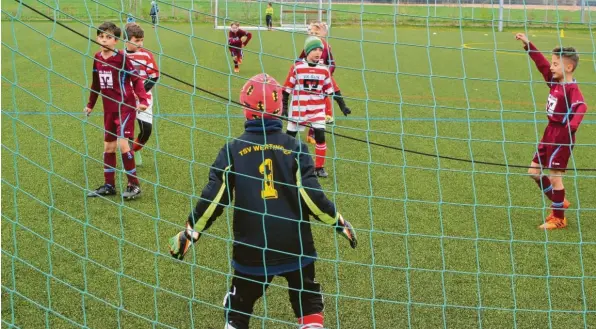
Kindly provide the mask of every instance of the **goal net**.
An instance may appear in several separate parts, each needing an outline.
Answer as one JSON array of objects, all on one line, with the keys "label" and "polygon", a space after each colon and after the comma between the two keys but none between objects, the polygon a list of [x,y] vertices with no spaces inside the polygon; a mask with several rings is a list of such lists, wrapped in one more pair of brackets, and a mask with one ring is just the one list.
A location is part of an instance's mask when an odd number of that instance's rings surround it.
[{"label": "goal net", "polygon": [[[328,225],[310,219],[317,252],[316,275],[324,297],[325,328],[596,328],[596,46],[594,1],[489,0],[273,2],[275,31],[254,31],[238,73],[228,51],[227,34],[215,27],[227,27],[232,20],[244,27],[265,28],[266,1],[157,0],[159,18],[153,27],[149,0],[3,0],[1,30],[1,258],[2,328],[224,328],[223,299],[232,284],[233,215],[236,204],[230,204],[182,261],[172,259],[166,241],[180,230],[209,180],[209,171],[221,147],[244,133],[245,116],[235,102],[248,78],[264,72],[282,83],[307,38],[302,30],[309,20],[329,20],[333,28],[328,40],[337,64],[333,76],[352,114],[344,117],[334,100],[335,124],[327,126],[327,179],[320,179],[323,190],[358,233],[359,245],[355,250]],[[136,167],[143,194],[131,203],[122,199],[127,179],[119,157],[114,173],[118,195],[87,199],[87,193],[104,183],[104,133],[104,119],[100,101],[88,117],[83,114],[90,91],[97,26],[108,20],[123,28],[130,15],[144,28],[144,48],[153,52],[161,76],[153,90],[153,123],[151,136],[141,152],[143,163]],[[552,212],[548,187],[539,187],[529,176],[527,170],[548,122],[546,108],[550,90],[514,33],[525,33],[550,61],[553,47],[576,47],[580,62],[573,74],[589,108],[574,136],[576,142],[563,177],[565,196],[572,205],[565,211],[568,226],[550,231],[537,229]],[[250,328],[297,329],[297,322],[287,297],[290,291],[284,278],[275,278],[255,306]]]},{"label": "goal net", "polygon": [[223,29],[228,28],[231,23],[238,20],[242,25],[242,29],[250,30],[267,29],[265,10],[270,2],[273,9],[273,27],[275,30],[298,31],[306,31],[310,23],[318,21],[325,22],[330,26],[331,22],[331,11],[325,9],[323,0],[301,1],[284,0],[270,1],[244,1],[212,0],[214,9],[214,25],[216,29]]}]

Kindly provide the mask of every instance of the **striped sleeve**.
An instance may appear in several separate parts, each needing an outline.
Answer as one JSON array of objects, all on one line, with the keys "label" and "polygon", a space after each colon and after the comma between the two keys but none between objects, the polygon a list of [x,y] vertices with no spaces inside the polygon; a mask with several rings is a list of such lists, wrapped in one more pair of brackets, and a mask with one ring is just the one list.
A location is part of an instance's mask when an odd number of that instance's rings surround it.
[{"label": "striped sleeve", "polygon": [[147,75],[148,73],[148,77],[153,78],[159,78],[159,70],[153,54],[150,52],[148,52],[149,57]]},{"label": "striped sleeve", "polygon": [[[124,71],[122,75],[123,79],[123,84],[128,83],[132,83],[135,95],[138,97],[139,103],[148,106],[148,102],[143,80],[139,75],[138,71],[137,71],[132,63],[131,59],[127,56],[123,56],[124,66]],[[124,87],[121,88],[124,90]]]},{"label": "striped sleeve", "polygon": [[326,94],[330,95],[334,93],[333,82],[332,84],[331,76],[329,70],[328,72],[327,70],[325,79],[324,81],[323,92]]}]

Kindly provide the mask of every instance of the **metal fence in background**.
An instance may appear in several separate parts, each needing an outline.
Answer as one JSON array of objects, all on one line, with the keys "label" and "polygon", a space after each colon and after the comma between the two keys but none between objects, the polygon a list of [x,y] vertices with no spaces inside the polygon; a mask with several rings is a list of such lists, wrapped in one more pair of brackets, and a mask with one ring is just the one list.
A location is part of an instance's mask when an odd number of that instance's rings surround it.
[{"label": "metal fence in background", "polygon": [[[415,25],[426,24],[446,26],[491,26],[498,25],[500,30],[508,26],[588,28],[596,21],[596,15],[591,8],[596,7],[596,0],[413,0],[323,0],[324,8],[331,11],[333,24],[338,25],[360,24],[381,25]],[[160,22],[182,22],[191,20],[195,23],[213,24],[215,17],[223,21],[237,20],[246,25],[264,25],[264,9],[268,0],[158,0]],[[56,5],[46,5],[42,2],[30,0],[29,4],[59,19],[80,19],[88,22],[108,19],[126,21],[126,16],[131,15],[141,20],[150,21],[149,15],[151,0],[55,0]],[[283,5],[284,9],[293,8],[300,10],[316,9],[318,0],[273,0],[274,9]],[[2,11],[19,14],[19,19],[40,19],[37,15],[23,8],[15,1],[7,1],[2,4]],[[60,10],[55,12],[53,6]]]}]

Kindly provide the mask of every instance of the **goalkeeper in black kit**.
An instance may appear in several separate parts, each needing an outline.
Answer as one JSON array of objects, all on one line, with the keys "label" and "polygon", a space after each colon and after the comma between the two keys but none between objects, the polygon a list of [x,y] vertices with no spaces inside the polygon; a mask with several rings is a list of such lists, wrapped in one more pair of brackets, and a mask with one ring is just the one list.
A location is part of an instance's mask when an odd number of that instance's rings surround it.
[{"label": "goalkeeper in black kit", "polygon": [[287,280],[291,305],[301,329],[323,328],[323,301],[320,285],[315,279],[315,261],[317,257],[309,220],[310,215],[321,221],[334,227],[338,233],[347,238],[352,248],[357,246],[356,234],[349,222],[343,219],[333,203],[325,196],[315,174],[315,166],[305,144],[282,132],[282,122],[272,115],[281,115],[282,109],[281,97],[282,89],[273,78],[264,73],[250,79],[243,87],[240,96],[240,102],[246,106],[244,113],[247,119],[244,133],[221,149],[210,171],[209,180],[194,211],[190,214],[185,229],[169,240],[170,253],[177,259],[182,259],[193,243],[198,241],[203,231],[209,228],[217,217],[222,214],[224,207],[231,203],[235,191],[236,199],[234,205],[233,228],[234,237],[232,265],[235,271],[230,291],[226,294],[224,312],[227,329],[247,329],[254,304],[262,295],[275,276],[281,276]]}]

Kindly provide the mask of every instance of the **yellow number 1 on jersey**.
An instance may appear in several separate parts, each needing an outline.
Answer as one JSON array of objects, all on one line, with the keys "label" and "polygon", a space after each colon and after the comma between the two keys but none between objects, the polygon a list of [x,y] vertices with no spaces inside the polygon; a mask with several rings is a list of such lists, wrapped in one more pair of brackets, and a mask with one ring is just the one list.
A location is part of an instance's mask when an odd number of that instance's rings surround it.
[{"label": "yellow number 1 on jersey", "polygon": [[264,177],[263,184],[264,188],[261,192],[262,199],[274,199],[278,198],[278,193],[274,187],[273,173],[272,160],[268,158],[259,166],[259,171]]}]

